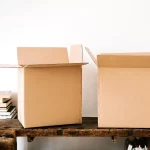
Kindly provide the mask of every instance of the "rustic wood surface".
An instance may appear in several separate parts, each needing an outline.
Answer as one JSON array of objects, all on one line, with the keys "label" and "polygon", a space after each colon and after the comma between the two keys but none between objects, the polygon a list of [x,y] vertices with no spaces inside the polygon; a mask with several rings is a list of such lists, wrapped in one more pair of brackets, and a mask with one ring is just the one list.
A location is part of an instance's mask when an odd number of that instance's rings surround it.
[{"label": "rustic wood surface", "polygon": [[[125,137],[131,136],[140,137],[150,137],[150,129],[121,129],[107,128],[103,128],[99,129],[98,127],[97,118],[85,117],[87,118],[83,118],[83,123],[80,125],[66,125],[62,126],[44,127],[36,128],[24,129],[20,123],[17,119],[11,120],[0,120],[0,137],[6,136],[5,137],[21,136],[27,136],[33,138],[31,137],[42,136],[71,136],[76,137],[80,136],[85,137],[83,136],[94,137],[114,137],[112,136]],[[15,130],[15,134],[14,132]]]},{"label": "rustic wood surface", "polygon": [[8,138],[0,137],[0,150],[16,150],[17,149],[17,145],[16,140],[12,138]]},{"label": "rustic wood surface", "polygon": [[21,124],[18,120],[19,119],[0,119],[0,130],[3,129],[14,129],[12,130],[16,129],[20,129],[23,128]]}]

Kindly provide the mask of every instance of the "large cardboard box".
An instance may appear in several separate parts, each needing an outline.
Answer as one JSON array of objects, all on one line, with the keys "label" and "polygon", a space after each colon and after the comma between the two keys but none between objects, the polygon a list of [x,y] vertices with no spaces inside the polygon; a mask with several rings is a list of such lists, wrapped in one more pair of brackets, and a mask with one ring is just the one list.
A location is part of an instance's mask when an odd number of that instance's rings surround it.
[{"label": "large cardboard box", "polygon": [[70,53],[70,57],[68,58],[67,48],[55,47],[49,48],[39,47],[19,47],[17,50],[19,68],[18,69],[18,118],[22,124],[25,128],[47,126],[59,125],[72,124],[82,124],[82,65],[87,64],[82,62],[82,45],[75,45],[71,46]]},{"label": "large cardboard box", "polygon": [[[91,55],[96,64],[98,68],[98,127],[101,128],[150,128],[150,120],[147,116],[150,112],[149,105],[150,107],[150,53],[126,53],[122,54],[103,54],[97,55],[97,60]],[[91,54],[90,52],[89,50],[89,54]]]}]

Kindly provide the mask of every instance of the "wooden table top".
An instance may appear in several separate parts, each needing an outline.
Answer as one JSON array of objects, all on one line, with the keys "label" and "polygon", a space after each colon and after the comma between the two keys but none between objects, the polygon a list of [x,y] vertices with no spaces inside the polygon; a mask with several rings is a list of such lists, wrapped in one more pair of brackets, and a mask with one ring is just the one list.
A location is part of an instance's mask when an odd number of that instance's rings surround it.
[{"label": "wooden table top", "polygon": [[150,128],[148,129],[138,129],[114,128],[98,128],[98,122],[96,117],[83,117],[83,123],[79,125],[70,125],[56,126],[48,127],[32,128],[24,129],[18,119],[6,119],[8,120],[2,119],[0,121],[0,133],[4,132],[6,130],[15,130],[16,132],[16,136],[28,136],[32,137],[41,136],[62,136],[79,137],[77,136],[84,137],[114,137],[112,136],[125,137],[131,136],[140,137],[150,137]]}]

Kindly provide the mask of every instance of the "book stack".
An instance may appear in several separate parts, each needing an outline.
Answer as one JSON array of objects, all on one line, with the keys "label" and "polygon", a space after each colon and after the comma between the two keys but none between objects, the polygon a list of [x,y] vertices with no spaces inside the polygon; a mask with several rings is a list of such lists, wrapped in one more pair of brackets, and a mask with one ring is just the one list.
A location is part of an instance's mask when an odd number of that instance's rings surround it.
[{"label": "book stack", "polygon": [[7,91],[0,91],[0,119],[12,119],[16,118],[17,114],[16,107],[12,105],[14,104],[12,104],[11,92]]}]

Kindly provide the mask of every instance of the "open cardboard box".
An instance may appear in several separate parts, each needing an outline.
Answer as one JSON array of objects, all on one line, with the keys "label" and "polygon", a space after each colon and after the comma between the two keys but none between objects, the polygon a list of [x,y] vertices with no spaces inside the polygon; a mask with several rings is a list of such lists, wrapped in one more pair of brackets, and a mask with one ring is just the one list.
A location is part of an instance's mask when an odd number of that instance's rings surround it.
[{"label": "open cardboard box", "polygon": [[150,53],[119,53],[103,54],[97,55],[97,59],[93,56],[90,50],[86,48],[87,51],[97,66],[98,70],[98,127],[101,128],[150,128],[150,120],[147,116],[150,112],[149,105],[150,107]]},{"label": "open cardboard box", "polygon": [[68,58],[67,48],[62,47],[43,48],[45,47],[20,47],[17,49],[18,61],[18,65],[1,65],[0,68],[18,68],[18,118],[22,124],[25,128],[47,126],[59,125],[72,124],[82,124],[82,65],[88,64],[83,62],[82,57],[82,45],[72,45],[70,51],[70,57]]}]

